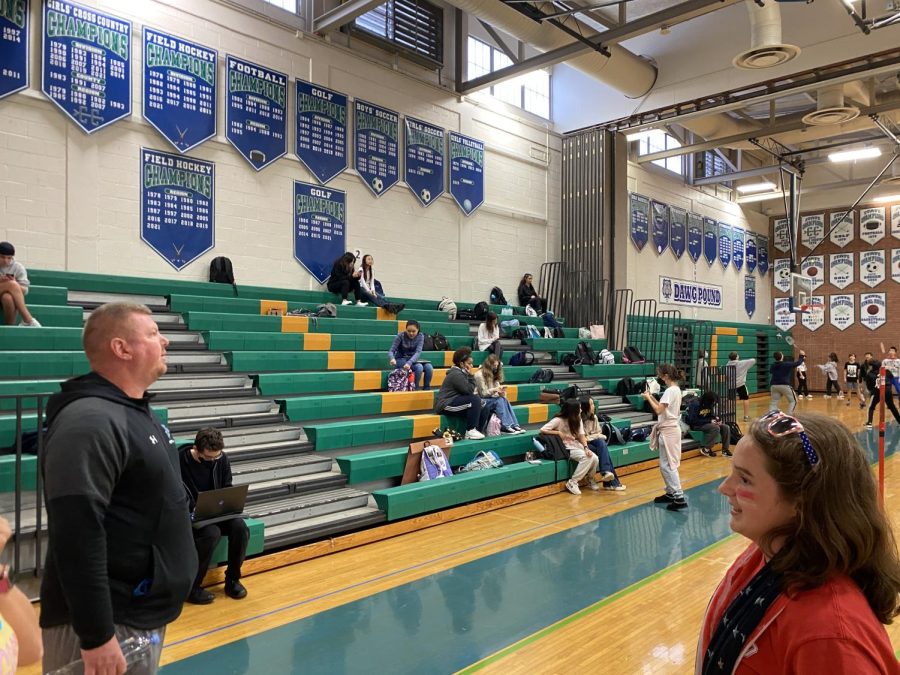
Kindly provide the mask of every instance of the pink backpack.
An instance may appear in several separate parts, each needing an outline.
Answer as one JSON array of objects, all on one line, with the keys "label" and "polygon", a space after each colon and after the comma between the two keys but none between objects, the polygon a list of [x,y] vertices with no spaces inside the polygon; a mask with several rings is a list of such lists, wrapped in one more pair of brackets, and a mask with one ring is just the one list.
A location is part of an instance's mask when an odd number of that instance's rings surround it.
[{"label": "pink backpack", "polygon": [[486,436],[499,436],[501,433],[501,422],[497,415],[492,414],[487,426],[485,433]]}]

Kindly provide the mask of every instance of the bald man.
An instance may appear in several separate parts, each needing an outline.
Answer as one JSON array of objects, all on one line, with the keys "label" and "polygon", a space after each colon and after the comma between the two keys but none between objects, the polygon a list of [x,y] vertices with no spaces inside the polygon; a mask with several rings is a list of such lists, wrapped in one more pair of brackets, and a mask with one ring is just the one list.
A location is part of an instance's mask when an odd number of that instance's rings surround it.
[{"label": "bald man", "polygon": [[149,309],[142,305],[111,302],[95,310],[86,322],[82,341],[92,372],[66,381],[48,403],[48,430],[42,462],[49,534],[46,568],[41,587],[41,623],[45,648],[42,672],[53,671],[74,660],[83,659],[85,675],[121,675],[127,668],[119,643],[130,637],[145,637],[153,644],[148,660],[128,673],[156,673],[166,625],[180,614],[198,565],[190,524],[185,490],[181,484],[175,442],[151,409],[146,391],[166,370],[166,338],[160,334]]}]

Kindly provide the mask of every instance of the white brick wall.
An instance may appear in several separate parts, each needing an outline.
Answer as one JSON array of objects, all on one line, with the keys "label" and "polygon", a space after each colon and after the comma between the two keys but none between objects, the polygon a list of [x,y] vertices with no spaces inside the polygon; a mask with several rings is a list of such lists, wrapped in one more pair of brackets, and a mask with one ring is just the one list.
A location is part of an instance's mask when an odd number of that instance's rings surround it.
[{"label": "white brick wall", "polygon": [[[499,104],[479,104],[478,98],[461,101],[450,91],[415,79],[343,48],[312,38],[296,39],[293,32],[209,0],[149,0],[139,3],[81,0],[86,4],[133,20],[133,116],[87,137],[40,93],[40,2],[32,2],[32,89],[0,100],[0,239],[14,241],[20,261],[36,268],[205,280],[209,261],[218,254],[231,257],[240,283],[317,289],[318,284],[292,256],[292,193],[294,180],[316,181],[293,155],[293,110],[288,117],[288,155],[257,174],[224,138],[223,76],[219,74],[219,135],[188,154],[216,163],[216,247],[178,273],[139,238],[139,147],[172,151],[168,143],[141,116],[141,34],[145,24],[219,49],[220,71],[227,52],[399,111],[486,142],[486,202],[467,219],[447,194],[425,210],[402,183],[377,200],[351,170],[329,184],[348,193],[348,246],[374,255],[379,276],[389,294],[436,298],[445,294],[464,300],[484,299],[492,285],[500,285],[511,299],[522,271],[538,272],[542,262],[559,257],[559,137]],[[434,75],[422,70],[424,80]]]}]

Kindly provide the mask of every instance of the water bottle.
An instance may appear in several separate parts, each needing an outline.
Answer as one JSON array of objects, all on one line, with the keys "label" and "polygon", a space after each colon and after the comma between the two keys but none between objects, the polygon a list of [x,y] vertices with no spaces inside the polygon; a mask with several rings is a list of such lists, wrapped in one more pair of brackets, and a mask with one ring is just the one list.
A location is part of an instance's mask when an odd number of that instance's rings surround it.
[{"label": "water bottle", "polygon": [[[149,665],[152,647],[159,643],[159,636],[154,632],[150,637],[138,636],[130,637],[119,642],[126,664],[126,673],[136,665]],[[48,672],[47,675],[84,675],[84,663],[82,659],[78,659],[56,670]]]}]

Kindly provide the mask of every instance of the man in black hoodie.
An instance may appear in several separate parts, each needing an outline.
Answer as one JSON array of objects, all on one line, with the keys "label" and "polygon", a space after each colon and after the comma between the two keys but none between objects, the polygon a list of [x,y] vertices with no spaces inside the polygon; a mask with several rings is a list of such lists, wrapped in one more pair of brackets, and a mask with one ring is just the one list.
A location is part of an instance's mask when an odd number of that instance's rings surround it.
[{"label": "man in black hoodie", "polygon": [[161,336],[149,310],[142,305],[111,303],[94,310],[84,327],[83,344],[92,372],[65,382],[48,403],[48,432],[42,462],[49,533],[46,567],[41,587],[41,623],[45,648],[43,672],[55,670],[74,660],[83,658],[85,675],[125,672],[126,665],[119,642],[135,635],[151,641],[151,664],[139,672],[156,673],[166,625],[179,616],[197,567],[185,490],[181,484],[175,442],[151,409],[147,388],[166,372],[166,338]]}]

